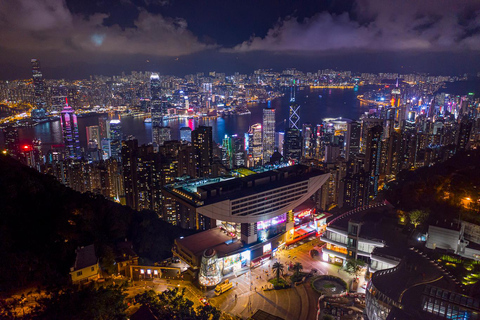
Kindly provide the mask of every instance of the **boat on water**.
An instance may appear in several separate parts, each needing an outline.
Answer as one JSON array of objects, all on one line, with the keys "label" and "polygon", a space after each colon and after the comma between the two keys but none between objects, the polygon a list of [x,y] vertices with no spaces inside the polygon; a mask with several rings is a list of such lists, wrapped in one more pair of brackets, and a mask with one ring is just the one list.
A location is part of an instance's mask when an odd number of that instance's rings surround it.
[{"label": "boat on water", "polygon": [[144,121],[144,123],[151,123],[152,121],[152,119],[150,118],[145,118]]}]

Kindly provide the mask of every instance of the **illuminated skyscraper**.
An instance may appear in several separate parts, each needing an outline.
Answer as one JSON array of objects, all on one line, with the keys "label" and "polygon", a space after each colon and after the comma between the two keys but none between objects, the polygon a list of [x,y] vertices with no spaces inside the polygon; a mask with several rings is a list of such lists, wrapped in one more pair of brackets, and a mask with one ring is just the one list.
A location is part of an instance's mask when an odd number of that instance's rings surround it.
[{"label": "illuminated skyscraper", "polygon": [[31,112],[36,111],[35,114],[38,114],[38,110],[42,110],[44,111],[46,106],[44,92],[44,86],[43,77],[42,73],[40,69],[40,64],[38,60],[37,59],[33,59],[31,60],[32,68],[33,82],[34,90],[34,101],[35,109]]},{"label": "illuminated skyscraper", "polygon": [[161,84],[160,79],[158,73],[152,73],[150,77],[150,85],[151,99],[161,99]]},{"label": "illuminated skyscraper", "polygon": [[161,93],[161,84],[158,73],[152,73],[150,79],[151,104],[151,113],[152,127],[161,126],[163,121],[164,111],[162,106]]},{"label": "illuminated skyscraper", "polygon": [[94,142],[97,146],[97,148],[100,144],[100,131],[99,126],[89,126],[86,128],[87,136],[87,143]]},{"label": "illuminated skyscraper", "polygon": [[19,152],[19,136],[17,128],[9,127],[4,129],[3,130],[5,147],[7,152],[10,156],[17,157]]},{"label": "illuminated skyscraper", "polygon": [[192,131],[192,144],[194,148],[195,155],[195,159],[196,173],[197,177],[208,177],[212,174],[213,154],[213,148],[212,127],[205,126],[201,126],[196,129]]},{"label": "illuminated skyscraper", "polygon": [[301,130],[294,128],[289,128],[285,130],[284,141],[284,146],[283,151],[284,151],[283,155],[285,160],[294,160],[297,164],[300,160],[302,151],[302,141]]},{"label": "illuminated skyscraper", "polygon": [[248,143],[248,152],[252,157],[254,166],[261,165],[262,163],[262,155],[263,157],[262,148],[262,125],[258,123],[251,126],[248,133],[249,140]]},{"label": "illuminated skyscraper", "polygon": [[356,121],[353,121],[347,125],[346,142],[345,141],[346,147],[345,156],[347,160],[351,160],[352,159],[360,152],[361,128],[361,123],[360,123]]},{"label": "illuminated skyscraper", "polygon": [[159,126],[155,126],[152,128],[153,138],[153,142],[157,144],[157,146],[162,146],[166,141],[170,141],[171,139],[171,128],[169,127]]},{"label": "illuminated skyscraper", "polygon": [[308,123],[304,123],[302,127],[302,141],[303,139],[302,148],[302,157],[309,159],[313,158],[315,149],[315,144],[314,129],[312,125]]},{"label": "illuminated skyscraper", "polygon": [[264,163],[268,162],[275,149],[275,109],[271,108],[269,100],[268,107],[263,110],[263,161]]},{"label": "illuminated skyscraper", "polygon": [[293,88],[291,88],[291,95],[289,109],[289,128],[293,128],[299,130],[300,130],[300,107],[301,106],[296,103],[295,93],[296,89],[295,82]]},{"label": "illuminated skyscraper", "polygon": [[191,142],[191,133],[192,131],[190,127],[184,127],[180,128],[180,139],[183,141]]},{"label": "illuminated skyscraper", "polygon": [[228,136],[229,135],[225,135],[225,136],[222,143],[222,164],[228,168],[231,169],[233,168],[233,155],[234,157],[233,148],[233,138]]},{"label": "illuminated skyscraper", "polygon": [[99,127],[100,139],[110,139],[110,123],[107,116],[100,116],[98,119]]},{"label": "illuminated skyscraper", "polygon": [[378,187],[380,172],[381,148],[383,128],[380,124],[369,129],[367,135],[366,147],[365,166],[365,170],[369,175],[369,194],[370,198],[375,198],[378,192]]},{"label": "illuminated skyscraper", "polygon": [[111,157],[119,161],[121,154],[122,142],[123,138],[122,129],[120,120],[112,120],[109,122],[110,130],[110,147]]},{"label": "illuminated skyscraper", "polygon": [[233,143],[232,141],[233,147],[233,161],[234,167],[241,167],[245,166],[245,139],[236,135],[232,136]]},{"label": "illuminated skyscraper", "polygon": [[77,117],[74,110],[66,103],[64,108],[61,113],[61,125],[62,129],[65,148],[67,158],[74,159],[80,159],[81,155],[79,137],[77,121]]}]

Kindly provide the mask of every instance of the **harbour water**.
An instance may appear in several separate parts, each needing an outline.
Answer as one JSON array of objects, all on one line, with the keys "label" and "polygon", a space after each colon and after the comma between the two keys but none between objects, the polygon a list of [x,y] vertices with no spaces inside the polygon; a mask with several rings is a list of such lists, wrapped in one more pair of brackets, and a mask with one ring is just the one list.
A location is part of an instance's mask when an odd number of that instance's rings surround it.
[{"label": "harbour water", "polygon": [[[361,105],[356,96],[376,87],[373,86],[364,86],[357,89],[314,89],[306,88],[302,90],[298,89],[296,95],[296,102],[301,105],[300,118],[301,123],[310,123],[315,124],[319,123],[325,118],[333,118],[340,117],[356,119],[363,113],[368,111],[368,107]],[[262,122],[263,110],[268,103],[257,103],[247,105],[252,114],[244,115],[227,116],[222,118],[192,120],[194,119],[185,119],[165,121],[164,125],[172,128],[172,139],[179,139],[179,128],[188,126],[193,129],[200,125],[213,126],[213,139],[220,144],[225,134],[234,134],[243,135],[251,125]],[[49,149],[53,145],[62,143],[62,134],[59,120],[39,124],[34,127],[25,127],[19,128],[19,137],[21,142],[28,142],[34,139],[41,139],[44,151]],[[146,144],[152,141],[152,130],[151,123],[145,123],[143,117],[121,116],[122,132],[126,136],[134,136],[142,144]],[[276,111],[276,131],[283,131],[288,120],[290,92],[287,88],[284,97],[271,101],[271,105]],[[98,115],[79,117],[78,122],[81,146],[86,148],[86,126],[98,125]]]}]

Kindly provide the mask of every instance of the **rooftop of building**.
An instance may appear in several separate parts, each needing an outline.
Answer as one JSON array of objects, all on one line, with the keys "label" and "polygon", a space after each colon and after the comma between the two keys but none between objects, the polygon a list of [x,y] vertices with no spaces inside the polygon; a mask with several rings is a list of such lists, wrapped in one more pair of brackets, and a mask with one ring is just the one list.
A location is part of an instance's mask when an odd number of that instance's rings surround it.
[{"label": "rooftop of building", "polygon": [[460,294],[464,293],[463,288],[457,280],[447,271],[430,259],[423,253],[412,248],[411,250],[406,250],[401,262],[397,267],[390,269],[378,271],[374,274],[371,281],[377,290],[400,305],[402,305],[407,313],[414,313],[421,310],[422,296],[427,285],[446,291]]},{"label": "rooftop of building", "polygon": [[138,258],[138,254],[133,250],[133,244],[129,241],[122,241],[124,242],[120,242],[115,245],[115,254],[116,258],[115,259],[117,262],[129,260],[134,258]]},{"label": "rooftop of building", "polygon": [[206,249],[214,249],[219,257],[227,256],[244,247],[243,246],[242,242],[238,239],[233,238],[230,234],[220,228],[215,228],[204,231],[195,234],[184,238],[180,238],[175,240],[178,245],[188,250],[195,256],[201,256]]},{"label": "rooftop of building", "polygon": [[164,190],[168,191],[174,195],[196,206],[201,206],[229,199],[232,200],[240,198],[307,180],[310,178],[325,174],[323,171],[302,165],[295,165],[283,167],[272,167],[273,169],[237,178],[219,178],[187,181],[180,183],[176,183],[165,186]]},{"label": "rooftop of building", "polygon": [[95,252],[95,248],[93,244],[88,246],[79,248],[76,251],[76,257],[75,264],[73,270],[79,270],[96,264],[98,260],[96,255]]},{"label": "rooftop of building", "polygon": [[397,226],[397,221],[394,208],[389,204],[373,205],[365,209],[358,209],[345,213],[331,222],[329,228],[347,231],[349,222],[354,222],[361,225],[359,236],[362,238],[376,240],[380,240],[387,243],[397,243],[400,236],[401,232]]}]

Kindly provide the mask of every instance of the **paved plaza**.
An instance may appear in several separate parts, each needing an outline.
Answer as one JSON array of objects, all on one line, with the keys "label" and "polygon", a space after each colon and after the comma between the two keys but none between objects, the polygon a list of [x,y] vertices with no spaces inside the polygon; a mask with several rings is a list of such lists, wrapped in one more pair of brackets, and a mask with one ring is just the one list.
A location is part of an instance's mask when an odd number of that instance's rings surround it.
[{"label": "paved plaza", "polygon": [[[236,275],[231,274],[228,278],[233,284],[234,288],[216,297],[213,290],[205,291],[198,288],[188,281],[162,279],[153,281],[136,281],[134,287],[129,288],[127,293],[131,296],[141,292],[146,289],[153,289],[157,291],[163,291],[172,287],[186,288],[186,297],[193,301],[196,305],[200,305],[200,299],[206,297],[211,304],[224,312],[246,319],[258,309],[260,309],[285,319],[314,319],[317,311],[317,301],[319,296],[311,287],[309,281],[295,287],[281,290],[265,290],[269,285],[268,280],[275,276],[271,269],[274,263],[278,261],[284,265],[284,275],[289,277],[294,271],[288,271],[287,266],[291,263],[300,262],[303,267],[303,272],[309,272],[313,269],[317,270],[316,275],[324,275],[328,274],[340,277],[349,283],[352,277],[335,265],[321,261],[318,257],[312,258],[309,253],[311,249],[318,249],[322,245],[316,237],[313,241],[302,241],[288,249],[277,251],[272,259],[265,261],[263,265]],[[363,281],[359,286],[359,292],[362,292]]]}]

